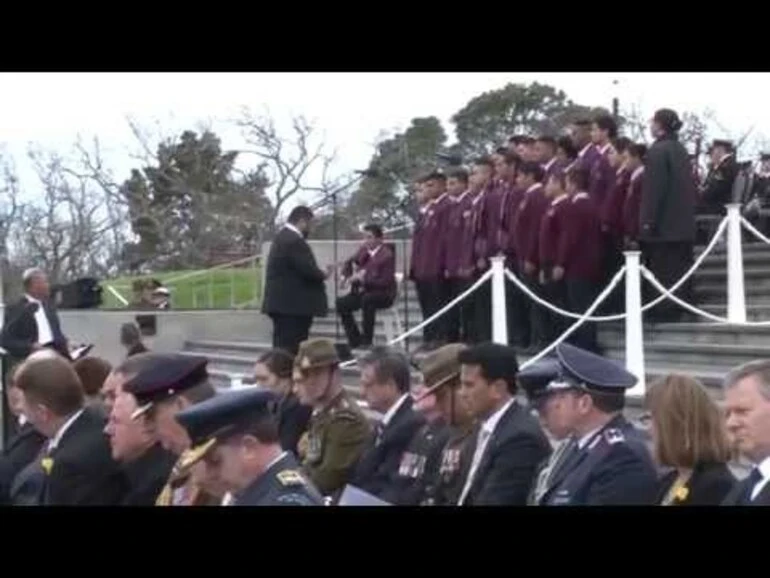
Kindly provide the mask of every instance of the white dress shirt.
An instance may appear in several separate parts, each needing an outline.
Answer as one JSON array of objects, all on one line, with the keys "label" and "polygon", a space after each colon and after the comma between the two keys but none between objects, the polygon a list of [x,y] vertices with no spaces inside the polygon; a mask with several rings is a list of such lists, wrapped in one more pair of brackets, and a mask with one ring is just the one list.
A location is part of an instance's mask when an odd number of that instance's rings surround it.
[{"label": "white dress shirt", "polygon": [[767,484],[770,480],[770,457],[767,457],[761,462],[757,465],[758,469],[762,476],[762,479],[757,483],[755,485],[751,492],[751,499],[754,500],[757,496]]},{"label": "white dress shirt", "polygon": [[396,401],[387,411],[384,415],[381,421],[382,425],[385,426],[390,422],[395,414],[403,404],[410,394],[405,394],[396,400]]},{"label": "white dress shirt", "polygon": [[24,295],[30,303],[38,304],[34,316],[37,327],[38,336],[37,341],[40,345],[47,345],[53,343],[53,333],[42,302],[28,295]]},{"label": "white dress shirt", "polygon": [[301,237],[304,238],[304,235],[297,227],[290,223],[286,223],[284,227],[294,232]]},{"label": "white dress shirt", "polygon": [[489,440],[502,417],[514,402],[515,400],[511,398],[507,403],[485,420],[479,432],[476,446],[467,478],[460,497],[458,501],[458,505],[462,505],[466,498],[474,479],[477,470],[486,449]]}]

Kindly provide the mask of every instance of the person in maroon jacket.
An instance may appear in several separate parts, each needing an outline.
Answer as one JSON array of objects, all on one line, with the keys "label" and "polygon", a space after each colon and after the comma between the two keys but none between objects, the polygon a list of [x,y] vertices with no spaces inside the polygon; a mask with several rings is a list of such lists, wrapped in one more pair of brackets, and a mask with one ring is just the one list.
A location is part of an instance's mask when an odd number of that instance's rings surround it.
[{"label": "person in maroon jacket", "polygon": [[[490,258],[499,252],[497,245],[499,230],[500,201],[493,187],[494,164],[490,157],[482,156],[474,161],[469,181],[469,186],[472,198],[472,217],[474,222],[473,247],[474,270],[473,277],[474,282],[490,268]],[[474,315],[471,343],[477,343],[491,340],[492,334],[491,309],[491,283],[485,283],[472,295]]]},{"label": "person in maroon jacket", "polygon": [[[517,186],[524,191],[513,226],[515,252],[519,262],[519,277],[535,294],[542,295],[539,283],[539,245],[540,222],[549,205],[542,184],[544,173],[542,166],[535,162],[522,162],[518,169]],[[547,332],[545,326],[544,308],[527,299],[531,330],[529,351],[536,351],[547,345],[545,341]]]},{"label": "person in maroon jacket", "polygon": [[629,176],[629,180],[623,205],[622,216],[624,243],[624,250],[639,250],[639,221],[642,187],[642,179],[644,172],[644,160],[647,148],[645,144],[631,144],[625,152],[625,163]]},{"label": "person in maroon jacket", "polygon": [[576,158],[571,167],[581,165],[589,171],[600,154],[592,142],[592,134],[593,121],[586,119],[578,119],[572,123],[570,130],[570,134],[574,146],[577,152]]},{"label": "person in maroon jacket", "polygon": [[[372,347],[377,310],[391,308],[397,293],[395,273],[395,255],[390,246],[384,244],[382,227],[374,223],[364,226],[365,238],[363,245],[356,254],[345,262],[342,271],[342,276],[350,285],[350,292],[346,295],[337,298],[336,308],[351,348]],[[362,332],[353,318],[353,313],[362,309]]]},{"label": "person in maroon jacket", "polygon": [[[438,172],[433,172],[421,180],[423,202],[413,236],[412,255],[410,266],[410,278],[414,283],[423,319],[427,319],[443,307],[446,297],[446,292],[442,284],[440,255],[441,249],[440,239],[444,228],[445,211],[448,207],[446,193],[446,176]],[[434,348],[441,340],[443,335],[442,320],[440,319],[423,328],[423,339],[426,348]]]},{"label": "person in maroon jacket", "polygon": [[545,174],[543,183],[547,184],[552,175],[563,172],[564,168],[569,164],[557,156],[557,151],[558,147],[556,139],[550,136],[542,135],[536,139],[535,147],[537,160],[543,167]]},{"label": "person in maroon jacket", "polygon": [[576,159],[577,159],[578,151],[575,146],[573,140],[570,136],[565,135],[557,139],[556,157],[561,163],[565,169],[573,164]]},{"label": "person in maroon jacket", "polygon": [[[452,301],[470,287],[473,270],[472,253],[468,259],[468,252],[463,252],[463,243],[465,238],[472,238],[471,199],[468,189],[469,175],[464,169],[457,169],[449,173],[447,181],[448,207],[443,232],[439,240],[441,247],[439,260],[443,269],[443,280],[448,292],[448,301]],[[473,299],[466,299],[446,313],[444,327],[446,340],[450,343],[468,342],[472,326]]]},{"label": "person in maroon jacket", "polygon": [[587,161],[589,170],[589,183],[587,192],[592,196],[596,204],[601,210],[611,191],[615,178],[615,170],[610,163],[609,156],[613,146],[612,141],[617,138],[617,125],[615,119],[609,115],[600,115],[593,120],[591,132],[591,140],[597,153],[592,160]]},{"label": "person in maroon jacket", "polygon": [[[563,309],[567,309],[566,289],[564,277],[558,279],[554,277],[553,271],[558,259],[559,242],[564,238],[570,224],[565,221],[569,218],[570,200],[567,194],[564,172],[554,172],[546,183],[545,192],[549,205],[540,223],[539,244],[540,282],[544,298],[549,302]],[[567,318],[549,310],[543,310],[546,342],[551,343],[563,333],[569,325]]]},{"label": "person in maroon jacket", "polygon": [[[566,177],[566,186],[570,199],[565,220],[567,227],[558,243],[557,260],[553,272],[553,279],[564,279],[566,284],[568,309],[575,313],[584,313],[595,299],[602,278],[603,244],[598,208],[594,200],[586,191],[589,183],[589,171],[579,166],[568,171]],[[570,336],[570,342],[580,348],[598,353],[597,332],[595,323],[585,322]]]},{"label": "person in maroon jacket", "polygon": [[[524,192],[516,183],[518,172],[518,168],[522,161],[515,153],[508,152],[500,163],[496,165],[496,177],[505,184],[501,206],[501,216],[500,239],[499,244],[506,258],[506,267],[519,277],[520,264],[515,252],[515,239],[513,231],[517,213],[523,197]],[[515,346],[524,349],[529,346],[530,338],[530,325],[529,320],[528,297],[510,280],[506,279],[506,305],[508,321],[508,334],[510,343]]]}]

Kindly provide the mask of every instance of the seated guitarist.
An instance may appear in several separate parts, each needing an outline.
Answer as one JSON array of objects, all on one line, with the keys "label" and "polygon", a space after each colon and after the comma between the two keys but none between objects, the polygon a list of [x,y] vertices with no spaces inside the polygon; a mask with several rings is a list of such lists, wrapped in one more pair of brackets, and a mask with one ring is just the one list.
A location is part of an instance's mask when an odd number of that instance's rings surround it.
[{"label": "seated guitarist", "polygon": [[[343,283],[350,284],[350,293],[337,299],[336,308],[351,348],[371,347],[373,341],[376,311],[391,307],[396,297],[395,258],[393,250],[383,243],[383,232],[381,226],[369,223],[364,229],[365,239],[363,245],[356,254],[344,263],[342,271]],[[353,312],[362,310],[363,323],[361,331],[353,317]]]}]

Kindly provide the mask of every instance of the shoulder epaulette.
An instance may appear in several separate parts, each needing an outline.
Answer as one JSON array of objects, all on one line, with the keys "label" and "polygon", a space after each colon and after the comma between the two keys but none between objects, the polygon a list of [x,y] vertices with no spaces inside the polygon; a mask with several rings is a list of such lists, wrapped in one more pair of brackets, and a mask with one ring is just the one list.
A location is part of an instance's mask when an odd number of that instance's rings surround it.
[{"label": "shoulder epaulette", "polygon": [[611,445],[619,443],[625,442],[626,440],[625,436],[621,430],[617,428],[608,428],[603,434],[606,441]]},{"label": "shoulder epaulette", "polygon": [[301,474],[296,470],[283,470],[277,474],[277,478],[280,483],[285,486],[291,486],[304,485],[305,481]]}]

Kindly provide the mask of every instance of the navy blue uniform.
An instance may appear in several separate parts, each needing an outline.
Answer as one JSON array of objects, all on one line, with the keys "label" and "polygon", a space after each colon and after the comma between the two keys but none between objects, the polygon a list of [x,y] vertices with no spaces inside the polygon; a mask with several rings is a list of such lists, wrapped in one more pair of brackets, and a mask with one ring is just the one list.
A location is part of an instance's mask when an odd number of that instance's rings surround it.
[{"label": "navy blue uniform", "polygon": [[641,433],[621,416],[616,416],[603,428],[593,435],[582,449],[577,449],[566,459],[550,481],[550,486],[540,500],[540,505],[655,505],[658,486],[658,478],[656,469]]},{"label": "navy blue uniform", "polygon": [[324,504],[323,498],[320,493],[300,471],[299,465],[291,453],[285,452],[282,457],[250,485],[236,496],[233,503],[234,506],[319,506]]}]

